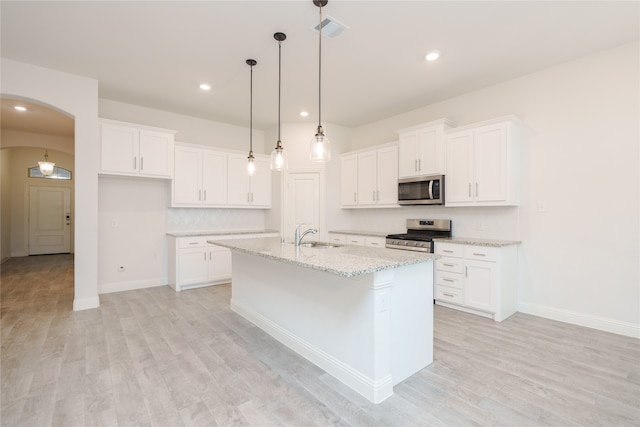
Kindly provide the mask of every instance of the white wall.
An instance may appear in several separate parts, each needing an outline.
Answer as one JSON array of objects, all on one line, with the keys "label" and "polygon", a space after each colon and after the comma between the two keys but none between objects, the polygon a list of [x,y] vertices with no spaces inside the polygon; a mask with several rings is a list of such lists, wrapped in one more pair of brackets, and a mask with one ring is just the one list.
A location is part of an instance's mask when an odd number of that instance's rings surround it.
[{"label": "white wall", "polygon": [[97,180],[98,150],[97,120],[98,116],[98,82],[95,80],[30,65],[2,58],[1,67],[2,71],[0,92],[3,97],[12,97],[24,99],[52,106],[74,117],[75,153],[75,191],[76,201],[74,280],[74,310],[93,308],[99,305],[97,290],[97,250],[98,246],[97,227],[98,184]]},{"label": "white wall", "polygon": [[11,223],[10,219],[11,207],[11,175],[10,171],[11,159],[11,154],[10,150],[0,150],[0,263],[8,260],[11,256]]},{"label": "white wall", "polygon": [[[523,142],[521,200],[519,208],[447,208],[441,207],[351,212],[351,226],[358,229],[371,227],[378,221],[391,229],[404,226],[404,219],[417,216],[453,218],[454,235],[521,240],[519,255],[519,311],[634,336],[640,336],[639,169],[640,114],[639,107],[639,43],[635,42],[419,109],[353,129],[352,150],[383,143],[396,137],[396,129],[446,117],[461,125],[510,114],[520,116],[528,134]],[[547,212],[538,212],[539,203],[546,206]],[[483,223],[485,231],[476,230],[478,221]]]},{"label": "white wall", "polygon": [[[166,235],[167,207],[170,203],[170,180],[101,176],[99,180],[99,225],[98,236],[99,240],[98,287],[99,293],[105,293],[167,284],[167,240]],[[121,272],[120,267],[125,267]]]}]

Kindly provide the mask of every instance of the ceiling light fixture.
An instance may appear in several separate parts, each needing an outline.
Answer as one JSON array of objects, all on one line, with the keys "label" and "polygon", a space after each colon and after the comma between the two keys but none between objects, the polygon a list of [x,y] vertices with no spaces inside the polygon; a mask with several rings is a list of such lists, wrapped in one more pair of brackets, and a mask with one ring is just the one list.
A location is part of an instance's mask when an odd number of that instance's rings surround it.
[{"label": "ceiling light fixture", "polygon": [[45,151],[45,161],[43,162],[38,162],[40,172],[45,176],[50,176],[53,172],[55,164],[56,163],[50,162],[48,160],[48,153],[49,152]]},{"label": "ceiling light fixture", "polygon": [[14,109],[18,111],[23,112],[27,111],[27,108],[23,106],[17,105],[18,106],[14,106]]},{"label": "ceiling light fixture", "polygon": [[199,86],[200,89],[204,91],[207,91],[211,89],[211,86],[209,84],[205,83],[201,83]]},{"label": "ceiling light fixture", "polygon": [[252,150],[252,120],[253,102],[252,98],[253,90],[253,66],[257,65],[257,61],[252,59],[247,59],[246,62],[250,67],[250,149],[248,157],[248,161],[247,170],[250,176],[255,173],[255,159],[254,154]]},{"label": "ceiling light fixture", "polygon": [[306,111],[302,111],[299,114],[301,115],[299,116],[306,117],[310,114]]},{"label": "ceiling light fixture", "polygon": [[330,142],[324,133],[321,120],[321,73],[322,43],[323,30],[322,9],[328,2],[328,0],[313,0],[314,5],[319,6],[319,24],[318,28],[319,40],[319,59],[318,63],[319,67],[318,80],[318,125],[315,136],[310,140],[310,160],[320,162],[325,162],[330,160]]},{"label": "ceiling light fixture", "polygon": [[431,61],[433,61],[439,58],[440,54],[438,51],[432,51],[426,55],[426,60]]},{"label": "ceiling light fixture", "polygon": [[287,158],[281,142],[281,42],[286,40],[286,35],[280,32],[274,33],[274,39],[278,41],[279,62],[278,69],[278,138],[274,149],[271,154],[271,170],[281,171],[287,168]]}]

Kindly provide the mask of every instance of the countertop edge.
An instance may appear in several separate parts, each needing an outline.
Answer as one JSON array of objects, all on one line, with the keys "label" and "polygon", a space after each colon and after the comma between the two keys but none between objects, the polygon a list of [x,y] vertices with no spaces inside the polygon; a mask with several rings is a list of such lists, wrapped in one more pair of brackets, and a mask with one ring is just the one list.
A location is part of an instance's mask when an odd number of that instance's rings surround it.
[{"label": "countertop edge", "polygon": [[474,238],[454,237],[449,238],[434,238],[433,241],[436,242],[448,243],[466,245],[470,245],[492,247],[502,247],[506,246],[517,245],[521,243],[521,241],[502,240],[486,239]]},{"label": "countertop edge", "polygon": [[191,237],[218,236],[228,236],[239,235],[237,236],[252,234],[272,234],[274,233],[279,235],[279,230],[219,230],[215,231],[207,230],[202,231],[178,231],[166,232],[165,234],[169,236],[176,237]]}]

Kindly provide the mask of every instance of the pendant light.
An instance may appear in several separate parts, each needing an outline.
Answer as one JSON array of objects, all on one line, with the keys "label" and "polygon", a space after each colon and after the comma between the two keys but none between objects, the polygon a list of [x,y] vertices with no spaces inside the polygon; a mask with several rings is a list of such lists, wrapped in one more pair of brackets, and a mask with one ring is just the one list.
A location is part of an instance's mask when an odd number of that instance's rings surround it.
[{"label": "pendant light", "polygon": [[247,59],[246,62],[250,67],[250,129],[250,149],[248,157],[248,161],[247,170],[250,176],[254,175],[255,171],[255,159],[254,154],[252,150],[252,119],[253,103],[252,98],[253,88],[253,68],[258,62],[252,59]]},{"label": "pendant light", "polygon": [[55,163],[51,162],[48,161],[48,152],[46,149],[45,153],[45,157],[44,155],[45,161],[43,162],[38,162],[39,168],[40,171],[42,175],[47,176],[53,175],[52,174],[54,169]]},{"label": "pendant light", "polygon": [[280,32],[274,33],[274,39],[278,41],[278,55],[279,59],[278,74],[278,137],[275,148],[271,153],[271,170],[281,171],[287,168],[287,157],[281,142],[281,42],[286,40],[286,35]]},{"label": "pendant light", "polygon": [[310,160],[320,162],[325,162],[330,160],[330,142],[328,138],[324,133],[321,120],[321,78],[322,38],[323,21],[322,18],[322,7],[328,3],[328,0],[313,0],[314,5],[319,6],[319,23],[318,27],[319,39],[319,58],[318,63],[319,67],[318,80],[318,125],[315,136],[310,140],[310,152],[309,156]]}]

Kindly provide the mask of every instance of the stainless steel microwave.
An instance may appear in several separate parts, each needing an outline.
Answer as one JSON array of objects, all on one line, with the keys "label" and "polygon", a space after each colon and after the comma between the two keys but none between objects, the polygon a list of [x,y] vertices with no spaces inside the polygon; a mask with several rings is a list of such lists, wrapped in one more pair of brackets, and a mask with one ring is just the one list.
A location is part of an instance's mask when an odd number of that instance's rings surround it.
[{"label": "stainless steel microwave", "polygon": [[445,201],[444,194],[444,175],[426,175],[422,176],[399,179],[398,184],[398,203],[401,205],[443,205]]}]

